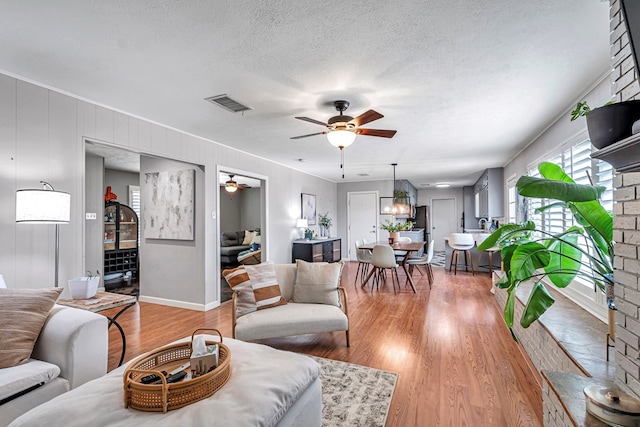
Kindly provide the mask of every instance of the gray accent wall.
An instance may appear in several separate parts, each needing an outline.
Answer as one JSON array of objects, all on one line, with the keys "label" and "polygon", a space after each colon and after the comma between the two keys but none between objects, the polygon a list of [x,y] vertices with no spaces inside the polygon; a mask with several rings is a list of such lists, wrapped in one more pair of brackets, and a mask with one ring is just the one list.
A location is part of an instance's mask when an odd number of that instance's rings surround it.
[{"label": "gray accent wall", "polygon": [[[296,220],[300,215],[300,196],[302,192],[316,194],[319,211],[337,212],[336,183],[310,175],[223,145],[169,128],[8,76],[0,74],[0,198],[3,208],[0,212],[0,235],[4,243],[0,248],[0,270],[10,287],[37,288],[52,285],[54,272],[54,226],[15,224],[15,190],[27,188],[40,188],[39,180],[49,181],[56,189],[71,193],[71,223],[60,226],[60,283],[66,285],[67,280],[86,272],[85,247],[86,235],[84,215],[86,211],[85,138],[143,154],[204,167],[202,182],[204,194],[194,202],[203,217],[204,226],[197,229],[201,241],[195,263],[174,257],[173,263],[189,262],[193,269],[167,289],[146,282],[153,277],[143,272],[141,279],[141,301],[145,298],[145,292],[154,288],[152,301],[202,310],[217,306],[219,290],[218,223],[216,218],[218,185],[216,167],[239,169],[266,177],[265,197],[267,209],[263,235],[263,252],[270,262],[291,262],[291,241],[297,237]],[[140,255],[148,266],[159,265],[168,259],[154,257],[160,251],[144,254]],[[184,293],[174,291],[186,286]],[[220,110],[217,114],[230,114]]]},{"label": "gray accent wall", "polygon": [[117,195],[117,201],[122,204],[129,205],[129,185],[140,186],[140,175],[139,173],[108,169],[104,169],[104,182],[102,192],[106,194],[106,186],[112,186],[112,192]]}]

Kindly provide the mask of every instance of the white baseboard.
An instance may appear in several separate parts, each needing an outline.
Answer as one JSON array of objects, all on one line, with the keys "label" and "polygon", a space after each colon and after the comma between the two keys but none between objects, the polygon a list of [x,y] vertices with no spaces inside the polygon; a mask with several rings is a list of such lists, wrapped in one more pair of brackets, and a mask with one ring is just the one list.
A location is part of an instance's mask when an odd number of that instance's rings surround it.
[{"label": "white baseboard", "polygon": [[141,296],[137,299],[141,302],[151,303],[155,304],[168,306],[172,307],[188,309],[196,311],[207,311],[211,310],[220,306],[219,300],[206,304],[194,303],[162,298],[146,296]]}]

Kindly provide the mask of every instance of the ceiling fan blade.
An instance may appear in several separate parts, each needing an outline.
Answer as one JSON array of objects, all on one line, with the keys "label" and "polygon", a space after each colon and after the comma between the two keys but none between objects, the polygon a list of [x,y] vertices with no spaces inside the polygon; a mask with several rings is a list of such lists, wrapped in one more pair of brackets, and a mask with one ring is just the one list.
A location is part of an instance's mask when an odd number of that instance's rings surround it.
[{"label": "ceiling fan blade", "polygon": [[372,129],[360,128],[356,130],[358,134],[363,135],[373,136],[380,137],[391,138],[395,135],[397,131],[395,130],[386,130]]},{"label": "ceiling fan blade", "polygon": [[317,120],[306,117],[294,117],[297,119],[312,123],[316,124],[327,127],[329,125],[326,123],[321,122]]},{"label": "ceiling fan blade", "polygon": [[350,123],[353,123],[357,127],[384,117],[383,115],[373,110],[369,110],[364,113],[351,120]]},{"label": "ceiling fan blade", "polygon": [[292,137],[289,139],[299,139],[308,137],[318,135],[325,134],[328,132],[324,131],[326,132],[321,132],[309,134],[298,136]]}]

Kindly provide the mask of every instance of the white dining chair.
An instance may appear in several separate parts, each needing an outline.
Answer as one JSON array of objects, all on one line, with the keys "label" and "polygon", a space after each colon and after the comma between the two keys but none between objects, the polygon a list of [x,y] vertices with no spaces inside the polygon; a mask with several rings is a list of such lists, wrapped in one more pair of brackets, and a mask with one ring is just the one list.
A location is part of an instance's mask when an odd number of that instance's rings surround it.
[{"label": "white dining chair", "polygon": [[[457,275],[457,267],[459,263],[459,253],[462,251],[465,257],[465,271],[468,271],[468,263],[472,264],[471,265],[472,274],[475,274],[473,263],[473,261],[470,250],[474,247],[475,243],[473,235],[468,233],[451,233],[449,237],[448,244],[453,250],[451,256],[449,271],[454,267],[454,275]],[[455,259],[455,267],[454,264],[454,257]]]},{"label": "white dining chair", "polygon": [[356,239],[355,243],[356,253],[355,251],[357,262],[358,260],[358,266],[354,282],[355,287],[358,280],[358,276],[360,278],[361,285],[368,273],[372,258],[372,254],[371,250],[365,249],[361,249],[360,246],[362,246],[362,242]]},{"label": "white dining chair", "polygon": [[422,276],[423,274],[419,267],[423,266],[427,275],[429,286],[431,290],[434,279],[433,272],[431,262],[433,258],[434,250],[434,240],[431,240],[428,247],[427,254],[424,256],[416,258],[409,258],[407,261],[409,274],[413,274],[414,266]]},{"label": "white dining chair", "polygon": [[[394,255],[396,256],[396,260],[399,262],[403,262],[407,254],[407,251],[399,250],[394,250]],[[396,241],[399,243],[411,243],[412,241],[411,237],[410,237],[402,236],[404,237],[399,237]]]},{"label": "white dining chair", "polygon": [[398,265],[392,247],[388,245],[375,245],[373,250],[371,264],[375,268],[374,281],[372,284],[372,293],[374,285],[378,289],[381,280],[386,282],[386,270],[391,270],[391,276],[394,293],[396,293],[395,286],[397,283],[399,291],[400,288],[397,270]]}]

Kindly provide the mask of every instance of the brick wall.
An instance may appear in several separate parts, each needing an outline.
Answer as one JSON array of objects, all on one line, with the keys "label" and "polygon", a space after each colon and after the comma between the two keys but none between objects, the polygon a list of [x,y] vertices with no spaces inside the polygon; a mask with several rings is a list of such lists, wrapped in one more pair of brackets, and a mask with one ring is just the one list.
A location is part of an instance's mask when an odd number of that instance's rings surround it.
[{"label": "brick wall", "polygon": [[[640,291],[639,287],[640,269],[640,262],[638,258],[640,239],[640,173],[616,174],[614,182],[614,198],[616,202],[614,206],[614,238],[616,242],[614,263],[616,284],[615,288],[617,312],[615,317],[616,323],[616,384],[628,392],[640,397]],[[612,90],[613,100],[617,102],[635,99],[640,99],[640,89],[631,49],[619,0],[610,0],[610,36],[612,63]]]},{"label": "brick wall", "polygon": [[[557,342],[542,324],[541,322],[535,322],[526,329],[520,326],[519,320],[524,310],[524,304],[518,299],[515,305],[514,324],[513,329],[522,346],[539,373],[544,370],[565,372],[582,376],[586,376],[575,363],[560,346]],[[496,288],[496,292],[495,297],[499,307],[504,307],[506,304],[507,294],[506,290]]]},{"label": "brick wall", "polygon": [[551,388],[545,379],[543,382],[543,422],[545,427],[574,427],[574,425],[562,404],[555,393]]}]

